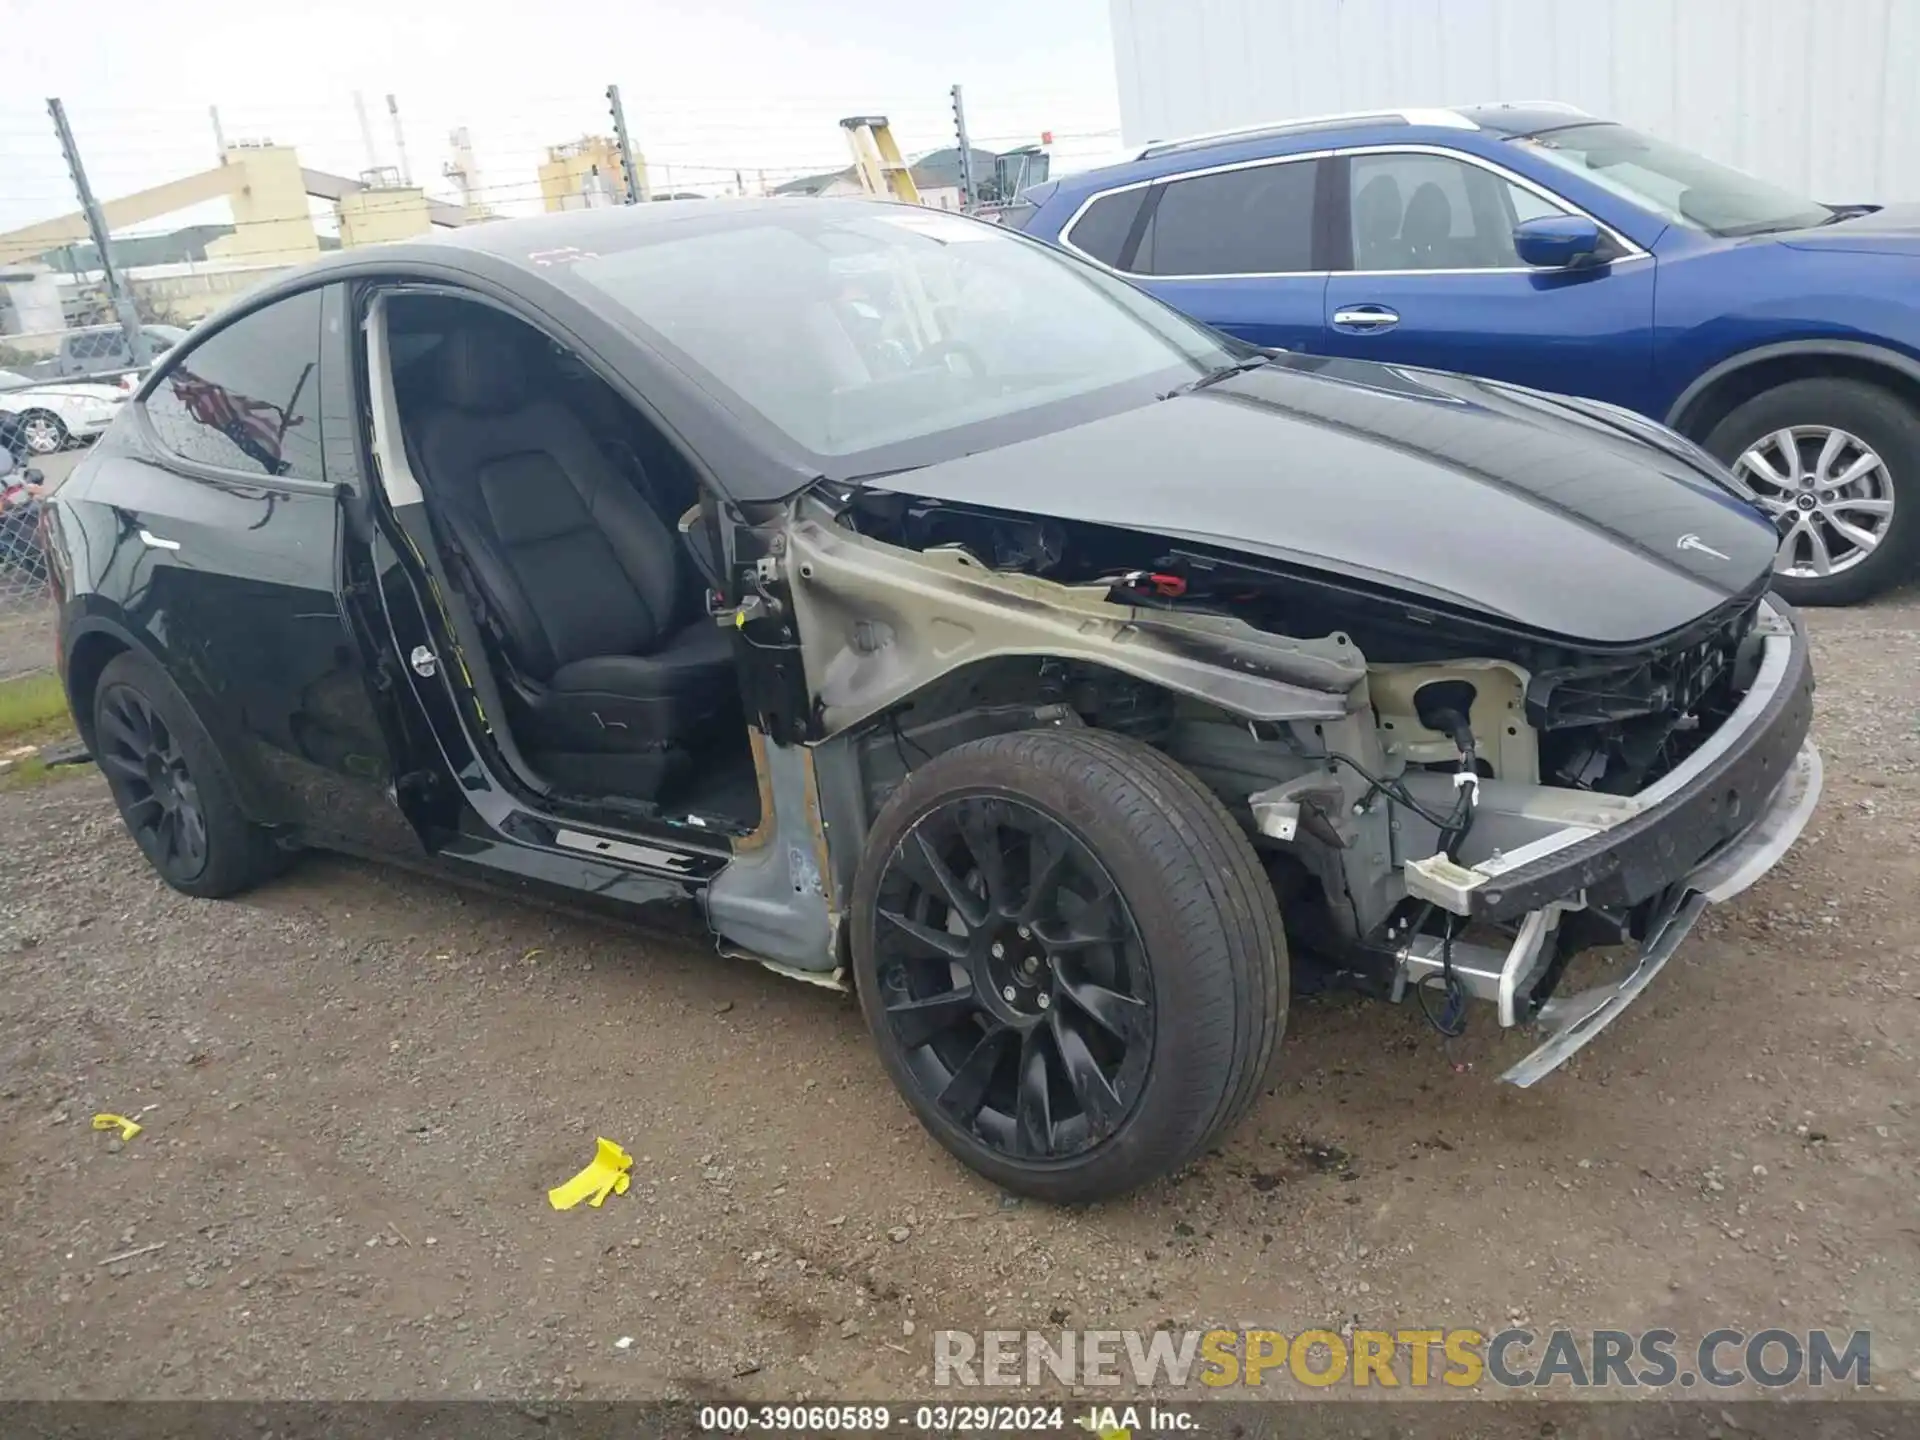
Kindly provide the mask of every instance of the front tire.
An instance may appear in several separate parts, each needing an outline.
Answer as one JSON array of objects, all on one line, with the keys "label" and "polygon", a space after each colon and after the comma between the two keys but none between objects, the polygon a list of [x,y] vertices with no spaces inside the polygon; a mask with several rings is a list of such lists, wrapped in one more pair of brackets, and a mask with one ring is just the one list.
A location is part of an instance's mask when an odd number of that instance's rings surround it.
[{"label": "front tire", "polygon": [[287,859],[266,831],[248,821],[240,806],[228,768],[189,703],[154,660],[131,650],[110,660],[100,675],[94,698],[94,755],[130,833],[158,874],[174,889],[201,898],[222,898],[250,887],[283,869]]},{"label": "front tire", "polygon": [[948,750],[909,773],[877,816],[854,884],[852,950],[861,1005],[888,1072],[924,1126],[958,1159],[1005,1189],[1059,1204],[1115,1197],[1192,1162],[1244,1113],[1259,1090],[1284,1030],[1289,966],[1276,900],[1252,846],[1215,797],[1168,757],[1138,742],[1091,730],[1045,730],[990,737]]},{"label": "front tire", "polygon": [[44,410],[32,410],[23,413],[18,420],[26,449],[37,455],[55,454],[65,448],[70,437],[64,422],[57,415]]},{"label": "front tire", "polygon": [[1839,379],[1808,379],[1783,384],[1740,405],[1711,431],[1704,446],[1751,487],[1783,532],[1773,587],[1795,606],[1849,605],[1866,599],[1909,575],[1920,543],[1920,414],[1899,396],[1869,383]]}]

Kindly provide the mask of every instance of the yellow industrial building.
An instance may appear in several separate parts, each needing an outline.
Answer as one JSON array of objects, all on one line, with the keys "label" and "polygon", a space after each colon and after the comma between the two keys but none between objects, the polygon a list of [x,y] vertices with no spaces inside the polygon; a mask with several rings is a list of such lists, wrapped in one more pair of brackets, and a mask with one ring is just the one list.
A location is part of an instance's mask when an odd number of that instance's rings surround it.
[{"label": "yellow industrial building", "polygon": [[[605,136],[585,136],[575,141],[549,147],[547,160],[537,168],[543,208],[553,212],[626,202],[626,171],[616,140]],[[644,156],[635,152],[635,170],[641,200],[650,198]]]},{"label": "yellow industrial building", "polygon": [[[205,261],[145,266],[128,272],[133,288],[183,321],[196,319],[263,281],[269,272],[315,259],[324,248],[313,219],[313,200],[330,202],[337,220],[339,245],[350,247],[404,240],[438,227],[455,227],[492,218],[491,210],[468,194],[464,204],[435,200],[391,168],[369,169],[354,179],[302,166],[295,148],[265,142],[225,144],[217,166],[100,204],[108,231],[124,231],[213,200],[225,200],[232,210],[232,232],[204,242]],[[587,136],[549,148],[538,173],[543,208],[554,211],[625,202],[626,177],[617,142],[605,136]],[[13,266],[89,240],[85,216],[77,211],[0,234],[0,267]],[[455,134],[459,171],[470,178],[474,166],[464,131]],[[644,159],[634,156],[640,195],[649,196]],[[56,277],[41,266],[43,285],[53,285]]]}]

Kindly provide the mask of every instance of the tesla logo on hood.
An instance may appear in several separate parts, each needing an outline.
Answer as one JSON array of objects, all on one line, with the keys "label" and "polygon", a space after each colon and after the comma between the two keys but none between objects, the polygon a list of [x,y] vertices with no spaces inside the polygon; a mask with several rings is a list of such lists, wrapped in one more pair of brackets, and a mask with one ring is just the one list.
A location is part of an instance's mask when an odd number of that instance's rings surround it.
[{"label": "tesla logo on hood", "polygon": [[1676,543],[1678,549],[1685,551],[1695,551],[1724,561],[1729,560],[1729,556],[1709,546],[1696,534],[1689,533],[1680,537]]}]

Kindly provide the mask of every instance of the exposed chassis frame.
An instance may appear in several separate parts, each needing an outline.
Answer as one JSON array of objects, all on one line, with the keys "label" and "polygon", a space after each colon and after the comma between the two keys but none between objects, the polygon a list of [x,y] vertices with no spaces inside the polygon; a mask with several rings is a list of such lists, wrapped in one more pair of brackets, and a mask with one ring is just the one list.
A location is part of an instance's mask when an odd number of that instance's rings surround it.
[{"label": "exposed chassis frame", "polygon": [[[1758,621],[1763,651],[1754,682],[1716,734],[1672,771],[1641,792],[1621,799],[1619,819],[1610,825],[1568,824],[1514,852],[1495,855],[1477,865],[1409,865],[1409,893],[1476,920],[1511,918],[1521,904],[1519,929],[1508,949],[1411,935],[1395,949],[1393,999],[1448,969],[1470,995],[1494,1004],[1502,1027],[1535,1020],[1548,1032],[1541,1044],[1500,1078],[1528,1087],[1562,1064],[1623,1012],[1663,969],[1709,905],[1731,899],[1763,876],[1799,838],[1817,805],[1823,783],[1823,762],[1808,736],[1812,685],[1805,632],[1784,604],[1768,599]],[[1563,915],[1596,904],[1622,905],[1645,902],[1653,885],[1651,914],[1630,968],[1619,978],[1570,995],[1547,995],[1536,1005],[1522,1006],[1549,969],[1555,932]],[[1690,866],[1677,880],[1653,869],[1662,862]],[[1764,798],[1749,809],[1742,801],[1755,792]]]}]

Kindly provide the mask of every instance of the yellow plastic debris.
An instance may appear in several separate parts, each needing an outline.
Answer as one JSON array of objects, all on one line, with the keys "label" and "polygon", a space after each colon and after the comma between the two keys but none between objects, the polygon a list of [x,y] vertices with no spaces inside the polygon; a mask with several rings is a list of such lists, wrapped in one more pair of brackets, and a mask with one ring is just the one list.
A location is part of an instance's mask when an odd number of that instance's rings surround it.
[{"label": "yellow plastic debris", "polygon": [[629,1187],[633,1157],[614,1141],[597,1137],[597,1152],[593,1161],[568,1181],[548,1191],[549,1202],[557,1211],[572,1208],[584,1200],[592,1207],[600,1207],[609,1193],[624,1194]]},{"label": "yellow plastic debris", "polygon": [[138,1135],[143,1127],[128,1118],[115,1114],[102,1112],[93,1116],[92,1128],[98,1132],[116,1128],[120,1131],[119,1138],[123,1141],[129,1141]]}]

